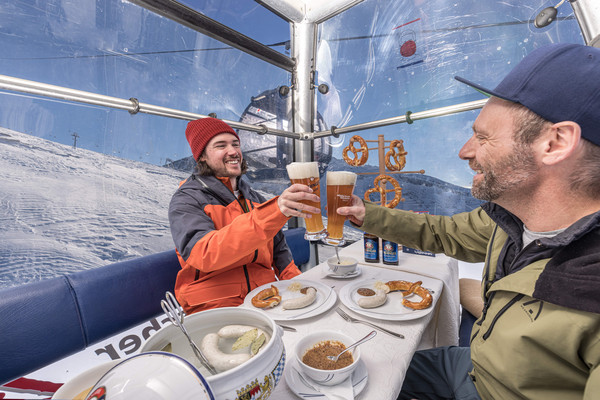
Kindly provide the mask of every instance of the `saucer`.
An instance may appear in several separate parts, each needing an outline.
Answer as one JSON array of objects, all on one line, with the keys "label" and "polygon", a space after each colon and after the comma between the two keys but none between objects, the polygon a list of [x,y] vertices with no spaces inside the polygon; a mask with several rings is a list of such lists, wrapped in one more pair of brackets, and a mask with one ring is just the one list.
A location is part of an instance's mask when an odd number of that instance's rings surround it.
[{"label": "saucer", "polygon": [[357,265],[355,271],[349,274],[343,275],[336,275],[332,273],[327,264],[324,264],[322,268],[323,268],[323,272],[328,276],[326,277],[341,279],[350,279],[358,276],[361,275],[362,271],[361,267]]},{"label": "saucer", "polygon": [[[302,382],[299,376],[297,361],[292,358],[284,368],[284,372],[285,380],[288,386],[294,394],[303,399],[324,398],[328,398],[323,394],[315,391]],[[358,366],[351,377],[354,390],[354,397],[358,396],[366,386],[368,379],[368,372],[366,366],[362,360],[359,360]],[[306,377],[305,377],[305,379],[311,379]]]}]

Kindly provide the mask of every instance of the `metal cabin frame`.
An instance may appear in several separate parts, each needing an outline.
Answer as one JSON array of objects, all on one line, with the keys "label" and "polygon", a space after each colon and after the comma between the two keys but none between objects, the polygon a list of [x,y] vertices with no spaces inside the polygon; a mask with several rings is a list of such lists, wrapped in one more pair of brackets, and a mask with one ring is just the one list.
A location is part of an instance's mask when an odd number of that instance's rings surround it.
[{"label": "metal cabin frame", "polygon": [[[289,22],[291,27],[291,57],[282,54],[174,0],[130,0],[131,2],[233,47],[291,73],[292,110],[293,116],[292,131],[286,131],[261,125],[257,126],[234,121],[227,121],[233,128],[294,139],[294,161],[310,161],[314,159],[313,139],[327,136],[336,136],[352,132],[407,122],[406,115],[338,128],[334,126],[328,130],[315,132],[313,124],[315,112],[315,92],[317,29],[319,24],[363,1],[359,0],[330,0],[326,2],[319,0],[254,0]],[[124,99],[87,92],[8,76],[0,75],[0,89],[126,110],[132,114],[143,113],[186,120],[192,120],[208,116],[139,102],[136,98]],[[596,0],[569,0],[587,45],[600,47],[600,2]],[[417,120],[452,114],[482,108],[486,99],[412,113],[409,120]]]}]

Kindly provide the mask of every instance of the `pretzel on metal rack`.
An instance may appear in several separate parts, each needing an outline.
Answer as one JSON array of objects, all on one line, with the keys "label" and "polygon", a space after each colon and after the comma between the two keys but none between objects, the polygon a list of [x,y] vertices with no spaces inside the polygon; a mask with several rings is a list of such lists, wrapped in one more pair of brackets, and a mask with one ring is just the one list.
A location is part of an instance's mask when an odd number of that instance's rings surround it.
[{"label": "pretzel on metal rack", "polygon": [[[390,145],[390,150],[386,153],[385,160],[386,167],[391,171],[399,171],[403,169],[406,163],[406,157],[407,153],[404,148],[402,140],[393,140]],[[395,164],[391,164],[391,157],[394,157]],[[398,152],[395,150],[398,149]]]},{"label": "pretzel on metal rack", "polygon": [[[383,206],[390,208],[395,208],[400,201],[405,201],[402,197],[402,189],[399,185],[397,181],[388,175],[382,174],[375,178],[374,183],[374,187],[367,190],[364,195],[365,200],[370,201],[370,195],[373,193],[379,193]],[[386,204],[387,198],[386,194],[392,191],[394,192],[394,198],[390,203]],[[393,189],[390,190],[386,190],[386,182],[393,184]]]},{"label": "pretzel on metal rack", "polygon": [[[351,138],[348,146],[343,149],[343,157],[346,163],[352,166],[359,166],[363,165],[367,162],[368,158],[368,151],[367,144],[363,138],[357,135],[356,135]],[[354,154],[352,159],[348,157],[348,152],[350,151]],[[353,145],[356,141],[361,146],[357,148]]]}]

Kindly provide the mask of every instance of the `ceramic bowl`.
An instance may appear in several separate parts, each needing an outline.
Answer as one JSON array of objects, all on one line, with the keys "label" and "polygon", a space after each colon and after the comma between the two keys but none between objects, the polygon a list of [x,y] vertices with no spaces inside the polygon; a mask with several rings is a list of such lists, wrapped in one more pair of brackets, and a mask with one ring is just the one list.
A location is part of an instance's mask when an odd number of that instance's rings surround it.
[{"label": "ceramic bowl", "polygon": [[78,400],[83,400],[87,399],[87,395],[103,375],[116,365],[122,361],[121,359],[116,359],[95,366],[78,374],[74,378],[70,379],[64,384],[53,394],[52,399],[59,400],[67,399]]},{"label": "ceramic bowl", "polygon": [[343,368],[335,370],[322,370],[311,367],[305,364],[302,360],[305,353],[319,343],[327,341],[338,341],[344,344],[346,347],[354,343],[358,340],[338,331],[326,330],[324,331],[318,331],[310,333],[299,340],[296,345],[294,351],[294,356],[302,373],[316,382],[320,384],[329,386],[339,384],[352,375],[356,368],[360,360],[360,348],[356,347],[350,350],[353,357],[353,363]]},{"label": "ceramic bowl", "polygon": [[[268,315],[261,311],[242,307],[225,307],[200,312],[185,317],[185,325],[187,330],[196,344],[200,345],[202,338],[209,333],[214,333],[224,326],[229,325],[250,325],[262,329],[268,337],[266,342],[257,354],[244,363],[226,371],[213,375],[200,364],[184,336],[176,326],[168,325],[151,336],[142,347],[141,352],[167,350],[182,357],[194,365],[202,373],[211,389],[216,400],[239,398],[253,398],[252,395],[267,399],[281,379],[285,362],[285,351],[282,339],[283,331]],[[225,353],[229,344],[229,351],[234,339],[228,339],[225,344],[219,343]]]},{"label": "ceramic bowl", "polygon": [[163,352],[149,352],[136,355],[122,361],[107,371],[97,382],[85,398],[89,400],[128,400],[132,399],[161,400],[175,399],[186,400],[213,400],[206,388],[206,381],[193,365],[177,355]]},{"label": "ceramic bowl", "polygon": [[338,262],[337,255],[328,259],[327,261],[329,268],[331,274],[339,276],[343,276],[351,274],[355,272],[357,268],[357,260],[351,257],[341,256],[339,264]]}]

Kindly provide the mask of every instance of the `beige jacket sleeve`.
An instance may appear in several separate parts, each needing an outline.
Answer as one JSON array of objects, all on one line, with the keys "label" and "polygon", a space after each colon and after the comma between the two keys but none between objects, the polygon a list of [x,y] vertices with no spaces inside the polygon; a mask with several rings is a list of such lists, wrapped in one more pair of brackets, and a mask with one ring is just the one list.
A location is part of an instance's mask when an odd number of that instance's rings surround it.
[{"label": "beige jacket sleeve", "polygon": [[360,228],[367,232],[403,245],[435,253],[444,253],[449,256],[465,262],[484,262],[488,243],[493,231],[495,224],[481,207],[470,212],[460,213],[450,217],[425,214],[418,214],[413,212],[383,207],[369,202],[365,202],[366,213],[363,224]]}]

